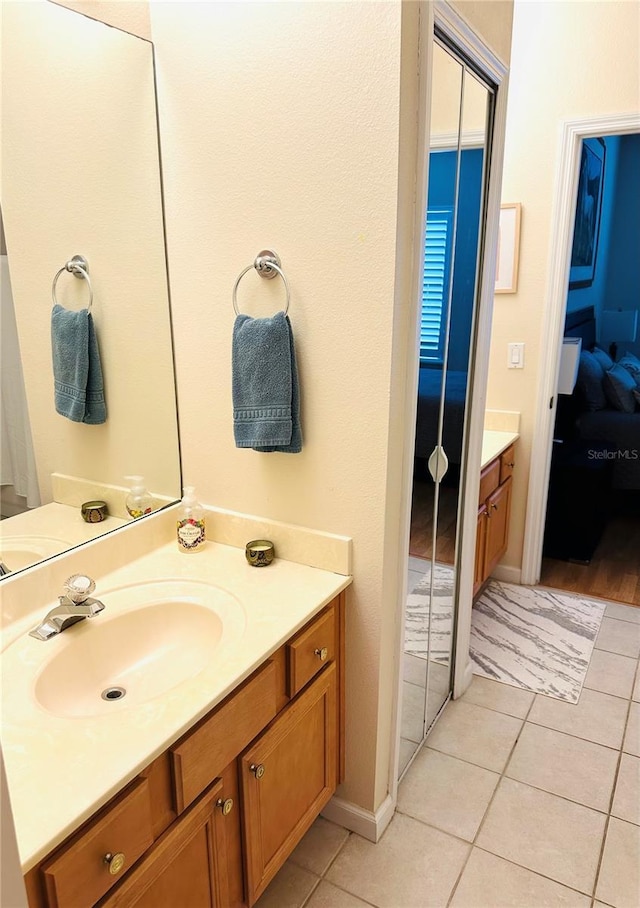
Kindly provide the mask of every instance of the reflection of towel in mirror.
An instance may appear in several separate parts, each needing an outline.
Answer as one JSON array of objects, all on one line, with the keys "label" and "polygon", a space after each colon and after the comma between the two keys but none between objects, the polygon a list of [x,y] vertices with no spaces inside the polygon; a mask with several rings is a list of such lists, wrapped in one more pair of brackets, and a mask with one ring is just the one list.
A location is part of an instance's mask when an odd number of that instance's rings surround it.
[{"label": "reflection of towel in mirror", "polygon": [[270,318],[256,319],[240,314],[234,324],[232,350],[232,378],[234,435],[236,446],[266,452],[299,453],[302,447],[302,442],[299,413],[299,388],[293,336],[289,319],[282,311]]},{"label": "reflection of towel in mirror", "polygon": [[55,303],[52,311],[51,328],[55,402],[56,411],[73,421],[100,425],[106,421],[106,410],[103,381],[99,352],[92,316],[88,310],[70,311]]}]

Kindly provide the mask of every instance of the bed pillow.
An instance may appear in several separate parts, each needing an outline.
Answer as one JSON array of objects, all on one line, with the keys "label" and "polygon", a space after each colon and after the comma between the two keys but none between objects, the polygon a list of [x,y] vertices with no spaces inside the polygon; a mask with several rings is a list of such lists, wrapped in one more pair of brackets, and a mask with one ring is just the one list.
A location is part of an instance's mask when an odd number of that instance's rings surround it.
[{"label": "bed pillow", "polygon": [[619,365],[623,366],[631,375],[634,379],[636,385],[640,387],[640,359],[629,353],[625,353],[623,357],[619,360]]},{"label": "bed pillow", "polygon": [[622,412],[633,413],[636,407],[636,400],[633,393],[636,389],[636,384],[633,377],[630,374],[622,365],[616,364],[604,374],[603,385],[607,399],[613,408]]},{"label": "bed pillow", "polygon": [[604,372],[608,371],[614,364],[613,360],[607,352],[596,346],[593,347],[592,354],[598,361],[602,367]]},{"label": "bed pillow", "polygon": [[585,407],[588,411],[604,410],[607,406],[607,400],[603,387],[604,370],[594,355],[587,351],[582,351],[580,355],[577,382],[577,386],[581,392],[584,399]]}]

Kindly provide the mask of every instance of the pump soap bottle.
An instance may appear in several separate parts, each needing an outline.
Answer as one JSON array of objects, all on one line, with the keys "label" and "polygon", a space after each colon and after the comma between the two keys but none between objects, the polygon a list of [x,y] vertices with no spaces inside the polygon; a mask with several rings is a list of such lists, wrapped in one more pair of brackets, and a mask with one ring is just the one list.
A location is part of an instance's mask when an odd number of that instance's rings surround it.
[{"label": "pump soap bottle", "polygon": [[144,482],[144,477],[139,475],[131,475],[124,478],[131,481],[131,489],[125,500],[126,509],[129,515],[133,518],[138,518],[153,511],[153,501],[152,497],[145,487]]},{"label": "pump soap bottle", "polygon": [[178,511],[177,530],[177,540],[180,550],[186,553],[196,552],[204,548],[206,542],[205,527],[205,515],[203,507],[195,498],[195,487],[185,487],[185,493]]}]

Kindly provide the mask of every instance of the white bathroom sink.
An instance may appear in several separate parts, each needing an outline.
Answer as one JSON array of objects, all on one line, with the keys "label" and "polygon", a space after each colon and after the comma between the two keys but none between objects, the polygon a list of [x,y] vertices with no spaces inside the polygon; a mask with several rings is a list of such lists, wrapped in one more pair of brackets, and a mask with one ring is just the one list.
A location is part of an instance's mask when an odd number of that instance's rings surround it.
[{"label": "white bathroom sink", "polygon": [[28,567],[45,559],[67,550],[71,544],[68,540],[46,536],[20,535],[2,536],[0,543],[0,553],[4,562],[12,572]]},{"label": "white bathroom sink", "polygon": [[46,641],[23,640],[19,643],[28,649],[32,658],[40,660],[33,687],[33,695],[39,706],[54,715],[62,717],[98,716],[141,705],[196,677],[214,661],[224,644],[240,638],[245,626],[245,610],[231,593],[210,584],[187,580],[166,580],[136,584],[94,595],[104,603],[105,609],[93,618],[81,621]]}]

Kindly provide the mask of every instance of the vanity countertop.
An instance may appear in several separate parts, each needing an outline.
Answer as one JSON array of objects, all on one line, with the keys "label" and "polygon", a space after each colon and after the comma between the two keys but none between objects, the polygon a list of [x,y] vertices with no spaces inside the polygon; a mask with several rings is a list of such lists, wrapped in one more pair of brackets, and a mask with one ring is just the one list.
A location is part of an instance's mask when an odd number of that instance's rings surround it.
[{"label": "vanity countertop", "polygon": [[[210,541],[202,552],[185,555],[173,541],[108,574],[96,577],[96,596],[107,608],[90,622],[83,621],[44,643],[28,636],[27,632],[45,616],[41,607],[16,621],[5,635],[2,670],[6,694],[2,698],[2,744],[23,873],[31,868],[229,693],[308,620],[351,583],[351,577],[276,558],[266,570],[248,566],[243,549]],[[162,579],[213,584],[238,602],[242,631],[215,651],[210,666],[166,693],[136,705],[119,702],[107,704],[114,711],[96,716],[57,717],[39,705],[34,696],[35,679],[53,651],[71,645],[77,632],[90,635],[94,622],[105,621],[126,611],[127,591],[149,581]],[[54,589],[49,608],[56,604]]]},{"label": "vanity countertop", "polygon": [[481,469],[483,469],[519,438],[519,433],[508,431],[499,431],[485,430],[483,434],[483,441],[481,459]]}]

